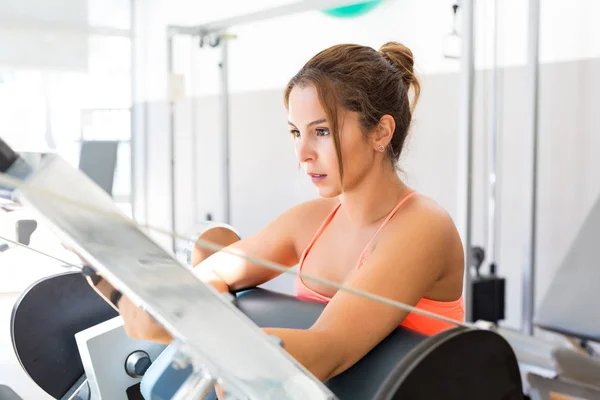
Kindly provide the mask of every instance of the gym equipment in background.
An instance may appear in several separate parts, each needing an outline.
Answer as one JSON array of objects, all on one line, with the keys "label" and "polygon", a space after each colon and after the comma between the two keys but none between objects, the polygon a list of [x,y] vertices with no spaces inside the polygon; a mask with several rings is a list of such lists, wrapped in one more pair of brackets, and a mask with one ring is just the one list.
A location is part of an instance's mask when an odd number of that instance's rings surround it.
[{"label": "gym equipment in background", "polygon": [[0,384],[0,400],[24,400],[19,396],[9,387],[5,385]]},{"label": "gym equipment in background", "polygon": [[383,0],[369,0],[371,1],[366,1],[324,10],[323,13],[330,16],[340,18],[355,18],[366,14],[370,12],[382,3]]},{"label": "gym equipment in background", "polygon": [[119,145],[119,141],[83,141],[81,145],[79,165],[79,169],[82,171],[107,193],[112,196],[115,171],[117,163],[117,157]]},{"label": "gym equipment in background", "polygon": [[505,278],[499,277],[496,274],[494,262],[490,266],[490,274],[482,274],[480,270],[485,258],[485,251],[480,247],[477,246],[472,248],[472,259],[474,263],[475,274],[470,283],[472,286],[471,292],[472,310],[472,317],[473,321],[477,321],[482,320],[492,322],[496,324],[505,318],[505,296],[506,282]]},{"label": "gym equipment in background", "polygon": [[534,324],[540,330],[564,335],[574,344],[568,347],[494,326],[489,327],[507,339],[517,355],[527,391],[533,400],[550,400],[552,393],[558,393],[569,397],[589,399],[600,399],[600,356],[589,346],[589,342],[600,343],[600,315],[597,310],[597,305],[600,301],[600,292],[597,287],[600,279],[598,236],[600,236],[600,197],[592,207],[563,260],[534,316]]},{"label": "gym equipment in background", "polygon": [[600,313],[597,308],[600,301],[600,247],[597,242],[600,235],[600,196],[591,208],[552,281],[540,306],[534,316],[534,323],[540,329],[568,336],[577,342],[578,350],[554,348],[551,351],[551,361],[557,374],[553,378],[533,372],[528,375],[529,382],[536,391],[540,393],[539,398],[543,399],[553,391],[576,397],[589,398],[600,398],[600,356],[593,351],[588,342],[600,343]]}]

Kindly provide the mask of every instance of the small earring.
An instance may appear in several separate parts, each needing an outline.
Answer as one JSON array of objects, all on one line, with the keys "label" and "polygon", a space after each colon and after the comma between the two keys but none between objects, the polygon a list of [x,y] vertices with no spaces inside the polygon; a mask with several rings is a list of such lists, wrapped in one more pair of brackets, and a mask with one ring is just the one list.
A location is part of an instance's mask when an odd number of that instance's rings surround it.
[{"label": "small earring", "polygon": [[386,148],[382,145],[379,145],[377,148],[377,149],[379,152],[383,152],[385,149]]}]

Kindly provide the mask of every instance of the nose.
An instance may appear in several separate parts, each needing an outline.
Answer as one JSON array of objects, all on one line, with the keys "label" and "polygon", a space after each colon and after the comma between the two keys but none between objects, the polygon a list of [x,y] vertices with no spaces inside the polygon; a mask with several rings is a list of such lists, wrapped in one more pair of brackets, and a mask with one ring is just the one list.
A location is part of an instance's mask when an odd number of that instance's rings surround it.
[{"label": "nose", "polygon": [[315,160],[317,155],[315,150],[314,145],[310,139],[303,135],[295,139],[295,143],[296,155],[299,162],[303,163]]}]

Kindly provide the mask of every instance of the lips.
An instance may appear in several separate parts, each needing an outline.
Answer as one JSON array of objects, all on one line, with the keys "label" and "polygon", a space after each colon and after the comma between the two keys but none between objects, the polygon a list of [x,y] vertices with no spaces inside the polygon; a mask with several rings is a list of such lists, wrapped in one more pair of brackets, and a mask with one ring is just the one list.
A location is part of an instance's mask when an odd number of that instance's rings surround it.
[{"label": "lips", "polygon": [[318,184],[324,180],[327,176],[326,174],[320,174],[312,173],[308,173],[308,174],[310,177],[313,184]]}]

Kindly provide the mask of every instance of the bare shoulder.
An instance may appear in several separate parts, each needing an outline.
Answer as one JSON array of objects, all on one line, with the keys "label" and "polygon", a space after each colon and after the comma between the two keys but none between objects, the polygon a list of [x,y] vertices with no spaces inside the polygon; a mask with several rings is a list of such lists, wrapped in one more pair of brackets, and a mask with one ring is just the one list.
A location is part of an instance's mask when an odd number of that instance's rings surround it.
[{"label": "bare shoulder", "polygon": [[293,207],[288,211],[290,216],[294,218],[306,218],[309,220],[321,220],[327,216],[339,203],[339,198],[318,198],[303,202]]},{"label": "bare shoulder", "polygon": [[300,203],[286,211],[285,219],[291,222],[296,229],[312,231],[318,229],[324,220],[334,209],[339,203],[339,199],[335,198],[319,198]]},{"label": "bare shoulder", "polygon": [[452,217],[440,204],[423,194],[417,194],[400,209],[395,217],[390,220],[390,228],[393,233],[389,236],[399,241],[406,242],[413,242],[420,249],[426,251],[440,261],[440,269],[447,271],[451,270],[463,271],[463,250],[462,241]]},{"label": "bare shoulder", "polygon": [[417,194],[403,207],[398,212],[400,218],[393,218],[394,223],[398,225],[403,225],[406,229],[406,223],[410,224],[412,229],[416,229],[420,231],[425,231],[435,235],[435,237],[448,238],[458,234],[455,224],[450,214],[439,203],[427,196],[422,194]]},{"label": "bare shoulder", "polygon": [[284,218],[289,227],[293,229],[293,234],[294,244],[299,254],[308,244],[314,235],[327,217],[335,208],[339,203],[339,198],[319,198],[300,203],[286,211]]}]

